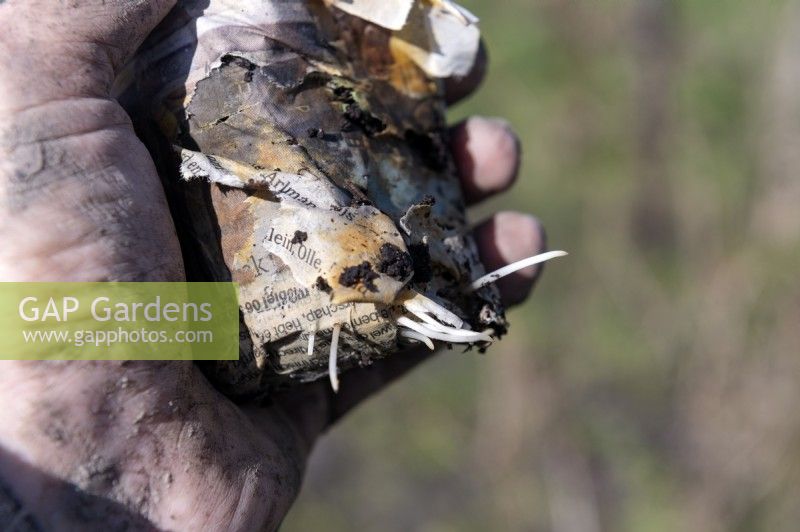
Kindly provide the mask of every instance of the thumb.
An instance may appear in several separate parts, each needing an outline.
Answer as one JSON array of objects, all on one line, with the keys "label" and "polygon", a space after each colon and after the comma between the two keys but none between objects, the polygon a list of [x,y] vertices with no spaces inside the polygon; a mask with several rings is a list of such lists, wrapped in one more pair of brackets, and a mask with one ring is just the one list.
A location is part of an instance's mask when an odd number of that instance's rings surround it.
[{"label": "thumb", "polygon": [[96,45],[105,49],[114,65],[118,66],[128,58],[174,5],[177,0],[75,0],[67,2],[54,2],[50,0],[9,0],[1,7],[14,19],[9,22],[23,30],[56,44],[60,42],[84,42]]},{"label": "thumb", "polygon": [[0,53],[4,71],[0,77],[0,89],[8,89],[0,107],[14,106],[23,108],[58,99],[77,97],[107,97],[116,72],[175,4],[177,0],[76,0],[55,2],[51,0],[8,0],[0,3]]}]

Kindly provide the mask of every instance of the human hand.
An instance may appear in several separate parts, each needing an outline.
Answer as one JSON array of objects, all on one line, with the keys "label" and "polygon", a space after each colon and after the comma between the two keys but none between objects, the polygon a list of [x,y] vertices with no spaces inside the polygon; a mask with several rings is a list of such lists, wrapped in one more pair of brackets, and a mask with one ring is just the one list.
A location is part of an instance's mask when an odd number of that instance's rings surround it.
[{"label": "human hand", "polygon": [[[193,364],[174,362],[2,362],[0,371],[0,484],[42,528],[83,529],[149,528],[192,529],[271,529],[277,527],[297,494],[308,455],[316,439],[341,415],[428,356],[416,351],[343,374],[340,394],[333,395],[324,381],[275,395],[269,405],[237,406],[216,391]],[[174,4],[174,0],[96,0],[60,2],[9,0],[0,3],[0,58],[0,114],[0,187],[2,198],[0,220],[0,281],[179,281],[184,278],[180,250],[155,166],[122,108],[109,95],[116,71]],[[453,127],[452,146],[468,201],[475,203],[510,186],[517,173],[520,151],[514,135],[502,121],[475,118]],[[499,213],[475,229],[483,261],[489,270],[540,251],[544,244],[541,229],[533,217],[515,213]],[[533,272],[520,272],[497,283],[507,304],[522,300],[532,287]],[[449,83],[453,101],[476,87],[483,68],[482,62],[472,76]]]}]

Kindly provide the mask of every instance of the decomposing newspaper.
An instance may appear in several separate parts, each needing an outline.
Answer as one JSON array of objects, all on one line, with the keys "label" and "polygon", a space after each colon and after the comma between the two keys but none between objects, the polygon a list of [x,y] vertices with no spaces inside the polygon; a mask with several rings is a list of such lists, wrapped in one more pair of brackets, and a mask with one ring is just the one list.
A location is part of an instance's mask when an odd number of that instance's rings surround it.
[{"label": "decomposing newspaper", "polygon": [[240,362],[218,364],[208,370],[221,388],[236,395],[259,394],[279,384],[329,375],[335,388],[338,371],[401,351],[407,344],[437,341],[483,346],[506,329],[497,291],[492,285],[473,286],[484,273],[466,225],[463,199],[447,148],[441,78],[469,73],[478,50],[479,36],[475,16],[448,1],[372,0],[281,1],[277,0],[183,0],[143,47],[120,79],[117,87],[159,163],[185,253],[187,273],[198,280],[231,280],[239,282],[242,326]]}]

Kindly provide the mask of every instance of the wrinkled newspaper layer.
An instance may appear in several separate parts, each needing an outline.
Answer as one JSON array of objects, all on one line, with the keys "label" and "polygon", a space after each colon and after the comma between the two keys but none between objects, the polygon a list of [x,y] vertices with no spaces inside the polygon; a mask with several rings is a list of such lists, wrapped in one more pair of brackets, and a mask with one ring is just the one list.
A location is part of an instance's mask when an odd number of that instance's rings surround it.
[{"label": "wrinkled newspaper layer", "polygon": [[[233,280],[241,284],[241,361],[207,368],[219,386],[234,395],[255,395],[285,382],[308,380],[400,351],[408,342],[448,338],[448,327],[471,343],[504,332],[505,323],[496,290],[490,286],[471,292],[470,283],[485,273],[467,229],[460,189],[447,148],[440,78],[468,73],[480,41],[474,16],[448,1],[375,0],[280,1],[253,0],[183,0],[143,47],[119,81],[119,91],[155,155],[162,173],[184,250],[188,275],[197,280]],[[338,343],[333,362],[329,357],[332,342]]]}]

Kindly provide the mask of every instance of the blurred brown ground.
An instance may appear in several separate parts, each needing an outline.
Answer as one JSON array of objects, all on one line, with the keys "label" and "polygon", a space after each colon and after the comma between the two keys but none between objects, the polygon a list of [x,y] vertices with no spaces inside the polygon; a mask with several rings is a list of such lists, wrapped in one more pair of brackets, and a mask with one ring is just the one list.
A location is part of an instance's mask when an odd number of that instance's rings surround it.
[{"label": "blurred brown ground", "polygon": [[550,264],[532,300],[510,313],[511,334],[486,355],[445,353],[352,414],[323,440],[313,457],[304,492],[286,522],[284,531],[329,530],[431,531],[524,530],[564,532],[625,531],[794,531],[800,529],[800,132],[800,1],[530,0],[470,0],[463,3],[480,16],[491,56],[490,76],[478,95],[452,112],[453,121],[472,113],[507,116],[521,134],[525,158],[519,187],[475,213],[475,221],[495,209],[533,210],[547,225],[551,247],[570,250],[571,256]]}]

